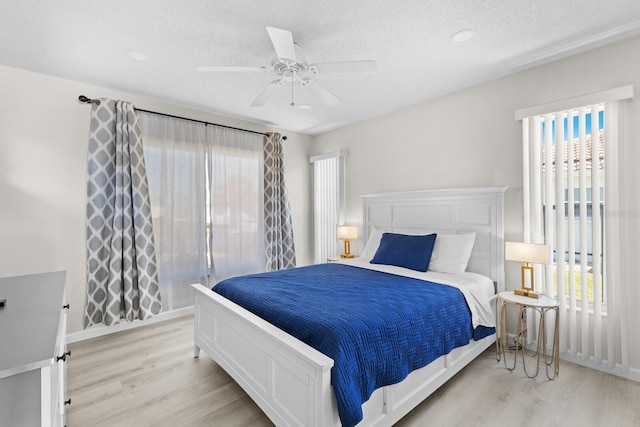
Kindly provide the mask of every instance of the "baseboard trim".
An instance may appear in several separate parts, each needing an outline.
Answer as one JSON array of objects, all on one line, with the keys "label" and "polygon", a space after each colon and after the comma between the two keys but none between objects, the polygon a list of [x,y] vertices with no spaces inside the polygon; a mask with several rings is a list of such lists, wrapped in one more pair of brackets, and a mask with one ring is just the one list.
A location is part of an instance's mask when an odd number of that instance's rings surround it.
[{"label": "baseboard trim", "polygon": [[[585,359],[580,353],[573,355],[568,352],[561,352],[559,356],[561,360],[573,363],[603,372],[628,379],[633,381],[640,382],[640,369],[632,367],[625,368],[621,365],[616,363],[612,368],[607,361],[597,361],[592,357]],[[527,344],[527,349],[534,352],[537,347],[537,341]],[[512,342],[516,335],[507,333],[507,338],[508,342]]]},{"label": "baseboard trim", "polygon": [[628,379],[638,382],[640,382],[640,370],[632,367],[626,368],[618,364],[612,367],[607,361],[597,361],[591,357],[587,360],[579,354],[574,356],[567,352],[560,354],[560,358],[563,360],[593,369]]},{"label": "baseboard trim", "polygon": [[139,320],[135,320],[132,322],[120,323],[109,326],[100,325],[82,331],[71,333],[67,335],[67,342],[70,344],[88,340],[118,332],[132,329],[184,316],[189,314],[193,314],[193,306],[190,306],[166,312],[162,312],[155,316],[143,321]]}]

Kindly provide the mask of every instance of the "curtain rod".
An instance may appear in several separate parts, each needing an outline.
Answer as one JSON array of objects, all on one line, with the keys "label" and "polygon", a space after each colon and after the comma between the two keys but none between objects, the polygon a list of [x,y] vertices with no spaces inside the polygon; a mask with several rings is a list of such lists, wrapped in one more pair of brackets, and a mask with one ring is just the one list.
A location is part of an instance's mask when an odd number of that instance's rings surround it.
[{"label": "curtain rod", "polygon": [[[179,119],[215,126],[236,130],[257,134],[263,135],[267,135],[266,133],[244,129],[200,120],[184,117],[143,109],[135,108],[136,111],[144,112],[163,116],[173,118]],[[78,98],[79,102],[90,104],[100,105],[100,99],[92,99],[87,97],[81,94]],[[283,135],[282,139],[287,141],[287,137]]]}]

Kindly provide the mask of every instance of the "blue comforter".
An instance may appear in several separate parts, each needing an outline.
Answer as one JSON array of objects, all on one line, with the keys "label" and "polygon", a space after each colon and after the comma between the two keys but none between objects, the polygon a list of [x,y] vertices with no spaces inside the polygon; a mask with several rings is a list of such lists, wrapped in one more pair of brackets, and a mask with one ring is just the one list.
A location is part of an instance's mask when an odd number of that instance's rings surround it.
[{"label": "blue comforter", "polygon": [[213,290],[320,351],[334,360],[331,376],[341,422],[345,426],[355,426],[362,418],[362,403],[366,402],[376,388],[400,382],[413,370],[420,368],[457,347],[468,344],[473,335],[470,311],[461,292],[453,287],[341,264],[323,264],[293,269],[231,278],[217,284]]}]

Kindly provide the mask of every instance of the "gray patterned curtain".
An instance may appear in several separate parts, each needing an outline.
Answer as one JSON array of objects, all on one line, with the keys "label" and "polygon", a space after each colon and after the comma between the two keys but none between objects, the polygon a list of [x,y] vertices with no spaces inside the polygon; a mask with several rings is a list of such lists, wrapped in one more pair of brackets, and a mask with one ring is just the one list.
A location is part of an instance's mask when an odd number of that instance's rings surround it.
[{"label": "gray patterned curtain", "polygon": [[278,133],[268,133],[264,139],[264,214],[266,271],[274,271],[296,267],[294,242],[290,208],[288,196],[285,184],[282,147],[282,136]]},{"label": "gray patterned curtain", "polygon": [[133,105],[129,102],[101,99],[100,105],[92,105],[92,114],[88,156],[87,183],[87,275],[88,281],[87,304],[84,321],[85,328],[92,325],[102,323],[109,325],[117,323],[122,319],[129,321],[136,319],[145,319],[160,312],[161,307],[148,187],[139,125]]}]

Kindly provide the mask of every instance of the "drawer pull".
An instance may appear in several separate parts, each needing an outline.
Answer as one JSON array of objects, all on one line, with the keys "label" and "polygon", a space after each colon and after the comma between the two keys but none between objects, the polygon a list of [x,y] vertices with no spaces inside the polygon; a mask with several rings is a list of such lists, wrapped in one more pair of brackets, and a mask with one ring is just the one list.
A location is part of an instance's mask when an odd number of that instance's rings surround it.
[{"label": "drawer pull", "polygon": [[64,401],[64,405],[71,405],[71,399],[69,398],[68,400]]},{"label": "drawer pull", "polygon": [[65,309],[69,309],[70,307],[70,306],[68,303],[62,306],[64,307],[61,308]]},{"label": "drawer pull", "polygon": [[57,356],[56,361],[61,361],[59,360],[66,361],[67,356],[71,356],[71,352],[70,350],[60,355],[62,356]]}]

